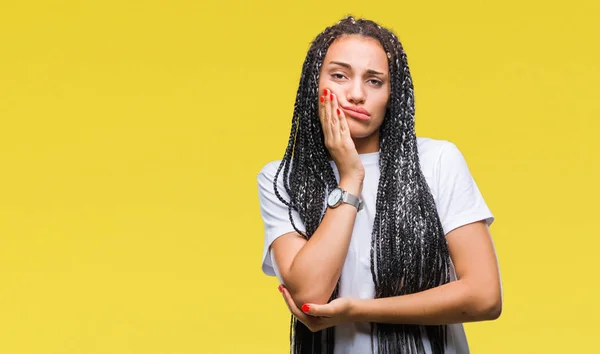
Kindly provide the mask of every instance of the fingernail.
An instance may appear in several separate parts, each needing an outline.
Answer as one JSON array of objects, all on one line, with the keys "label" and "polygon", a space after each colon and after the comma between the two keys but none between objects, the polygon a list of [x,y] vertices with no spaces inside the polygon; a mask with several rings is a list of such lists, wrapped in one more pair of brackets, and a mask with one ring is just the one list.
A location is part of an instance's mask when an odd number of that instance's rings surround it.
[{"label": "fingernail", "polygon": [[330,95],[330,100],[333,100],[333,94]]},{"label": "fingernail", "polygon": [[320,102],[323,103],[325,99],[324,96],[320,96]]},{"label": "fingernail", "polygon": [[310,306],[306,304],[305,303],[302,307],[302,310],[305,312],[309,312],[310,308]]},{"label": "fingernail", "polygon": [[341,114],[340,109],[336,109],[337,114],[340,115]]},{"label": "fingernail", "polygon": [[278,286],[278,290],[282,293],[283,293],[283,286],[281,284]]},{"label": "fingernail", "polygon": [[324,89],[324,96],[328,96],[328,89]]}]

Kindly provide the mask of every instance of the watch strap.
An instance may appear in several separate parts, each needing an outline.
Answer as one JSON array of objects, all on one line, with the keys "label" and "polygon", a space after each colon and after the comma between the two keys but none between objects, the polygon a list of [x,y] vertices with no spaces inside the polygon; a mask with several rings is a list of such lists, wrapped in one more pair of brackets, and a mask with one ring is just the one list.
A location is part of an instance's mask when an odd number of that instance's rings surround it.
[{"label": "watch strap", "polygon": [[350,204],[356,207],[359,212],[363,208],[363,203],[359,198],[352,194],[342,189],[343,193],[342,198],[342,202],[349,204]]}]

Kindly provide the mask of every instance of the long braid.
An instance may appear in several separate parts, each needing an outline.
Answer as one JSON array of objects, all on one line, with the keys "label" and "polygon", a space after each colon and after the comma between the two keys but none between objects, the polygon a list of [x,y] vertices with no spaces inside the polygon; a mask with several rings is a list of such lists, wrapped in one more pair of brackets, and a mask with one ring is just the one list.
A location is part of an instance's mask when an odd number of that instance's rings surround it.
[{"label": "long braid", "polygon": [[[449,282],[449,254],[442,227],[433,198],[420,167],[414,123],[415,108],[413,86],[406,55],[401,44],[394,34],[371,21],[347,17],[335,25],[327,28],[313,40],[304,62],[295,104],[289,141],[282,162],[277,171],[273,185],[277,197],[288,206],[290,221],[296,231],[309,240],[324,217],[326,196],[338,185],[324,141],[322,128],[318,115],[318,86],[320,69],[327,50],[334,40],[343,35],[359,34],[377,39],[388,55],[391,88],[388,108],[380,130],[380,178],[377,192],[375,217],[371,245],[371,272],[375,288],[375,298],[388,297],[416,293]],[[372,336],[380,354],[424,354],[423,335],[430,339],[432,354],[443,354],[446,340],[446,326],[428,326],[373,323]],[[334,349],[334,328],[313,333],[292,315],[290,326],[291,353],[295,354],[322,353],[332,354]],[[278,193],[276,181],[282,169],[285,190],[291,198],[288,202]],[[292,217],[292,211],[297,212],[306,228],[305,233],[298,229]],[[339,280],[330,299],[338,298]]]},{"label": "long braid", "polygon": [[[330,157],[324,143],[323,133],[319,118],[311,119],[318,110],[317,102],[319,73],[327,48],[332,43],[333,37],[326,44],[328,29],[317,39],[324,44],[312,47],[304,62],[295,104],[290,137],[283,161],[279,167],[274,180],[276,181],[283,166],[284,174],[284,187],[291,199],[288,203],[277,191],[277,184],[274,182],[274,189],[278,198],[289,207],[289,218],[295,230],[308,239],[314,234],[324,215],[324,195],[337,186],[335,175],[329,161]],[[291,322],[292,353],[320,353],[324,350],[321,346],[323,340],[323,332],[313,333],[292,315]],[[325,330],[326,353],[333,353],[334,336],[333,328]],[[306,234],[298,229],[292,218],[292,210],[297,211],[306,227]],[[337,297],[339,282],[330,298],[333,299]]]},{"label": "long braid", "polygon": [[[389,245],[390,249],[384,251],[383,257],[392,257],[390,264],[393,276],[389,277],[390,268],[381,267],[375,276],[389,279],[388,282],[380,282],[380,289],[376,289],[376,297],[403,295],[428,289],[449,281],[447,248],[441,226],[429,188],[420,169],[414,124],[414,98],[413,87],[405,53],[400,44],[392,33],[386,33],[379,39],[390,56],[390,68],[392,88],[390,96],[390,111],[381,129],[381,177],[378,191],[377,210],[386,210],[387,215],[375,220],[379,227],[374,227],[373,248]],[[376,324],[374,332],[379,339],[379,352],[423,352],[421,326]],[[445,338],[445,326],[423,326],[432,344],[432,353],[443,353]],[[394,217],[389,232],[379,226],[386,216],[393,213]],[[381,335],[396,330],[403,332],[399,341],[396,335]],[[373,251],[371,261],[386,262],[383,258],[376,259]],[[387,241],[375,243],[378,237]],[[387,43],[393,44],[388,48]],[[399,88],[393,87],[400,84]]]}]

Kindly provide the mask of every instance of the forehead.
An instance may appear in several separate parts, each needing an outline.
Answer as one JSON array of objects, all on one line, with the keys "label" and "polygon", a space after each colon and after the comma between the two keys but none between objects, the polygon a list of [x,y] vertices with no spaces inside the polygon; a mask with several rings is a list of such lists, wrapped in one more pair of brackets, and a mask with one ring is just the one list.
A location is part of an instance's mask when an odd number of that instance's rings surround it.
[{"label": "forehead", "polygon": [[387,55],[379,41],[373,38],[359,35],[346,35],[338,38],[331,44],[325,56],[324,63],[331,61],[336,61],[345,62],[356,68],[374,69],[383,72],[388,72],[388,60]]}]

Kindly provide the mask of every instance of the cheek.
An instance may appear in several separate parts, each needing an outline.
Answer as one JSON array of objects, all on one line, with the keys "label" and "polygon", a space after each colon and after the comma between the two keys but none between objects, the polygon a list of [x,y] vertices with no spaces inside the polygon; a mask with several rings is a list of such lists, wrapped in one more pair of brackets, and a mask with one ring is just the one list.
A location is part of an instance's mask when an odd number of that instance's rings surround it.
[{"label": "cheek", "polygon": [[381,124],[383,120],[386,113],[387,109],[388,100],[387,97],[383,98],[382,96],[382,98],[374,102],[373,101],[372,112],[374,113],[373,117],[377,122],[377,124]]},{"label": "cheek", "polygon": [[319,88],[319,93],[322,94],[324,89],[328,89],[334,93],[335,94],[340,96],[341,92],[335,92],[338,91],[338,85],[334,82],[326,78],[321,78],[319,81],[318,90]]},{"label": "cheek", "polygon": [[324,94],[324,89],[329,88],[327,84],[328,83],[321,79],[319,82],[318,89],[318,95],[320,96]]},{"label": "cheek", "polygon": [[389,100],[389,92],[380,97],[377,101],[376,105],[377,105],[379,111],[381,111],[385,112],[385,109],[386,111]]},{"label": "cheek", "polygon": [[322,74],[320,74],[318,84],[318,90],[319,94],[322,94],[324,89],[327,88],[328,88],[329,82],[327,79],[326,75]]},{"label": "cheek", "polygon": [[389,101],[389,96],[384,96],[386,97],[382,97],[377,103],[377,112],[379,116],[381,116],[380,120],[381,119],[383,122],[383,117],[384,117],[386,112],[387,112]]}]

